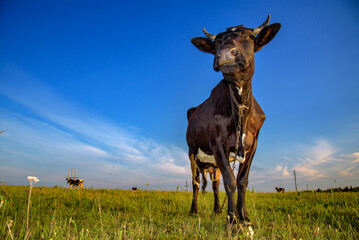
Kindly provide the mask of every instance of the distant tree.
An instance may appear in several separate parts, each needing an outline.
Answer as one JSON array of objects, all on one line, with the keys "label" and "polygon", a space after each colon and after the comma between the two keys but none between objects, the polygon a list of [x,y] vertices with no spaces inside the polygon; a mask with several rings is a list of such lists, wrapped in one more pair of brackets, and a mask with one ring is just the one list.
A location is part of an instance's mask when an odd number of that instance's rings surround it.
[{"label": "distant tree", "polygon": [[[359,192],[359,185],[358,187],[354,187],[354,189],[351,185],[350,187],[347,186],[343,188],[339,187],[335,188],[330,188],[325,190],[321,190],[319,187],[316,191],[315,189],[314,192],[326,192],[330,193],[335,192]],[[301,191],[304,192],[308,192],[306,191]]]}]

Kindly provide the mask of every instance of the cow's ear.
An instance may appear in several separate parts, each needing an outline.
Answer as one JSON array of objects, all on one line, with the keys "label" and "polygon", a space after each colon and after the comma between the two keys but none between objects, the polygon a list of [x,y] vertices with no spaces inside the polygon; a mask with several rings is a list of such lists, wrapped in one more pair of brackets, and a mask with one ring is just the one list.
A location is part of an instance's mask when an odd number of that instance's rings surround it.
[{"label": "cow's ear", "polygon": [[201,37],[196,37],[198,38],[194,38],[191,40],[192,44],[193,44],[200,50],[207,53],[215,54],[215,47],[214,42],[207,38]]},{"label": "cow's ear", "polygon": [[256,53],[258,51],[263,48],[262,47],[270,42],[275,36],[281,27],[281,24],[277,23],[274,23],[262,29],[255,39],[255,45],[254,49]]}]

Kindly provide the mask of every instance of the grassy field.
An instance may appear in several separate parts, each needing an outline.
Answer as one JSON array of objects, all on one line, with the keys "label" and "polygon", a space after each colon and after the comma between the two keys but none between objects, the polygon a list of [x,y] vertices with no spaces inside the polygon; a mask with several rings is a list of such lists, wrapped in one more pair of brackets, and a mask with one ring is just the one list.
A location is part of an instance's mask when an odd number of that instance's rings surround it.
[{"label": "grassy field", "polygon": [[[138,191],[75,189],[33,187],[28,222],[30,231],[26,232],[26,222],[29,187],[21,186],[0,186],[0,239],[172,239],[249,239],[247,232],[236,226],[228,227],[226,223],[226,205],[222,214],[217,215],[212,212],[213,204],[213,194],[209,192],[205,194],[200,194],[198,201],[200,214],[193,216],[189,216],[192,193],[188,192]],[[247,192],[247,205],[255,232],[254,239],[359,239],[359,193],[283,193],[255,193]],[[220,193],[222,203],[225,197],[225,193]]]}]

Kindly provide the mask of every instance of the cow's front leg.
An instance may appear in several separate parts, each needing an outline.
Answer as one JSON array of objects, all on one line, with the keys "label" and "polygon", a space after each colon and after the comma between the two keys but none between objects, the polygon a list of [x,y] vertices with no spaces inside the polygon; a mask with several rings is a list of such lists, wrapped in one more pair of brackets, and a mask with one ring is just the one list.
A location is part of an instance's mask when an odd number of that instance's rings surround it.
[{"label": "cow's front leg", "polygon": [[225,188],[228,198],[228,216],[231,223],[236,222],[238,219],[238,213],[237,209],[235,205],[235,199],[236,183],[234,175],[230,167],[228,158],[227,157],[223,148],[223,146],[219,141],[216,145],[216,149],[213,150],[216,161],[217,164],[222,174],[223,179]]},{"label": "cow's front leg", "polygon": [[194,155],[190,153],[189,156],[191,164],[192,176],[193,197],[190,213],[190,214],[194,214],[198,213],[198,209],[197,202],[198,192],[200,185],[200,173],[197,165],[194,158]]},{"label": "cow's front leg", "polygon": [[211,175],[212,185],[214,196],[214,212],[217,213],[221,213],[222,211],[220,204],[219,197],[219,191],[220,177],[220,173],[219,169],[216,169]]},{"label": "cow's front leg", "polygon": [[254,154],[256,150],[257,144],[257,139],[254,139],[254,141],[248,152],[246,154],[245,158],[245,162],[241,163],[239,167],[237,178],[238,196],[237,207],[239,214],[239,218],[240,222],[245,224],[246,225],[250,225],[250,220],[248,217],[247,208],[246,210],[245,194],[248,184],[248,177],[250,168]]}]

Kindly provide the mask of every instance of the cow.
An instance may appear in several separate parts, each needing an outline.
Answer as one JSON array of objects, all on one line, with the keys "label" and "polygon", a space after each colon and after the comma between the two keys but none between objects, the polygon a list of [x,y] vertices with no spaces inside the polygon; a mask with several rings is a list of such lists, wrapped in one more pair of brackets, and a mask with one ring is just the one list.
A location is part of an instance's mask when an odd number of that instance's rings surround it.
[{"label": "cow", "polygon": [[66,178],[67,181],[70,186],[70,188],[78,187],[83,188],[84,179],[83,181],[83,179],[78,179]]},{"label": "cow", "polygon": [[[200,50],[214,55],[213,67],[215,71],[222,71],[223,78],[212,91],[208,99],[198,106],[187,110],[188,125],[186,135],[186,139],[189,149],[189,157],[191,165],[192,176],[193,198],[190,213],[195,215],[198,211],[197,202],[198,191],[200,186],[200,173],[205,170],[213,172],[213,189],[215,197],[214,212],[220,212],[218,193],[220,174],[222,177],[228,200],[228,218],[230,222],[243,224],[251,229],[251,224],[248,215],[245,202],[245,193],[248,183],[248,176],[253,157],[256,150],[259,131],[265,120],[265,114],[252,94],[252,81],[254,70],[254,53],[260,50],[275,37],[281,26],[279,22],[269,25],[270,15],[268,15],[266,21],[257,28],[247,28],[242,25],[227,28],[225,32],[214,35],[202,29],[207,38],[201,37],[192,38],[191,42]],[[240,161],[236,180],[230,165],[230,161]],[[237,205],[235,205],[235,192],[238,188]]]},{"label": "cow", "polygon": [[284,188],[276,187],[275,188],[278,193],[284,193],[285,191],[285,189]]}]

